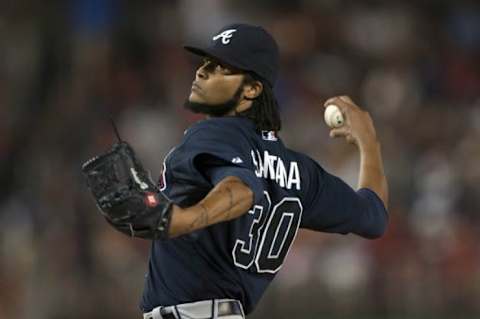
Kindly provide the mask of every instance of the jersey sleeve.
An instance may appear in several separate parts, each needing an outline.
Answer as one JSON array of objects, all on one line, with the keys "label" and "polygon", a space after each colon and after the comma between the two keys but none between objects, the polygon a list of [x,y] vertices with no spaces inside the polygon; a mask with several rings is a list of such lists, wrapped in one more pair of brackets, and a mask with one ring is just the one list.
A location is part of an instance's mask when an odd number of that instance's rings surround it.
[{"label": "jersey sleeve", "polygon": [[249,187],[254,194],[256,204],[261,202],[263,198],[263,183],[255,176],[253,164],[250,159],[250,155],[251,149],[245,136],[239,131],[232,128],[217,124],[213,121],[206,121],[197,125],[187,133],[182,147],[191,171],[195,171],[214,186],[226,177],[231,176],[237,177]]},{"label": "jersey sleeve", "polygon": [[308,176],[307,195],[305,199],[305,210],[302,220],[301,227],[324,232],[345,234],[352,233],[368,238],[376,238],[381,236],[384,232],[386,228],[388,217],[387,211],[381,199],[372,190],[365,188],[360,189],[356,191],[339,178],[328,173],[313,160],[309,159],[307,166]]}]

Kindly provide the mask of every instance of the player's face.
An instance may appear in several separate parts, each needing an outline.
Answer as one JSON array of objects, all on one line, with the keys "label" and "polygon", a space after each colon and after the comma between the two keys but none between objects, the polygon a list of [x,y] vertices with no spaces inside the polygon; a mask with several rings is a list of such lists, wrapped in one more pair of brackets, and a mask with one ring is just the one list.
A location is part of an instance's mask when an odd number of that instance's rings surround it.
[{"label": "player's face", "polygon": [[216,60],[205,58],[200,66],[197,70],[195,80],[192,85],[191,92],[185,106],[193,111],[213,115],[223,115],[232,111],[239,103],[242,96],[242,91],[243,77],[242,72],[232,67],[226,65]]}]

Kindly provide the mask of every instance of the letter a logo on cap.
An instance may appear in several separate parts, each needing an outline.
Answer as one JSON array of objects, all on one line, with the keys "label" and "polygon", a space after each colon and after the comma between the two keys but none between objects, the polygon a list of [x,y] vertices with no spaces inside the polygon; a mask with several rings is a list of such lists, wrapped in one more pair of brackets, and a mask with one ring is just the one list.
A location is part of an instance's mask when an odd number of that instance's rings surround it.
[{"label": "letter a logo on cap", "polygon": [[224,44],[228,44],[230,43],[230,39],[233,37],[233,33],[237,31],[236,29],[228,29],[213,37],[213,41],[215,41],[219,39],[220,38],[222,38],[222,43]]}]

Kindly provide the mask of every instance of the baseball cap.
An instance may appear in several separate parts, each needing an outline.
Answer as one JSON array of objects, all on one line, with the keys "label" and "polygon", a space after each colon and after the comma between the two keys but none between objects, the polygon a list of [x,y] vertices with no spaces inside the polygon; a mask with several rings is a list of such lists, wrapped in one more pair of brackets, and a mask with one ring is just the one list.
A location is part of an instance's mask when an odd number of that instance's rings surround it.
[{"label": "baseball cap", "polygon": [[183,46],[186,50],[200,56],[205,56],[212,57],[241,70],[254,73],[273,87],[277,79],[279,64],[279,51],[277,43],[271,35],[262,27],[246,24],[232,24],[224,27],[213,36],[208,47],[203,48],[192,46]]}]

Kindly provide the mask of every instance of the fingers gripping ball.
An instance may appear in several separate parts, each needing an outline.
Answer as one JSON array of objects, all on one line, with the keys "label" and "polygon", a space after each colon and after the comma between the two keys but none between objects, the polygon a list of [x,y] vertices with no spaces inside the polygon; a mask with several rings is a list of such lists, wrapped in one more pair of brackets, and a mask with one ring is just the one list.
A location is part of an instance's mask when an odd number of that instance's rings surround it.
[{"label": "fingers gripping ball", "polygon": [[342,113],[338,106],[337,106],[333,104],[329,104],[325,110],[324,115],[324,119],[327,125],[331,128],[336,128],[340,127],[344,125],[344,118]]}]

